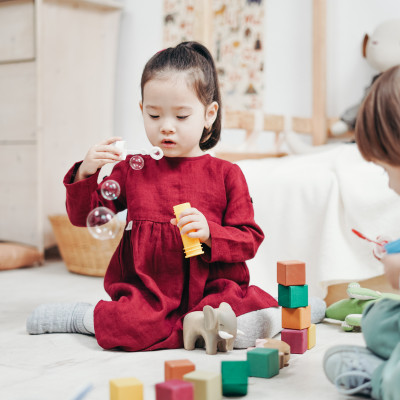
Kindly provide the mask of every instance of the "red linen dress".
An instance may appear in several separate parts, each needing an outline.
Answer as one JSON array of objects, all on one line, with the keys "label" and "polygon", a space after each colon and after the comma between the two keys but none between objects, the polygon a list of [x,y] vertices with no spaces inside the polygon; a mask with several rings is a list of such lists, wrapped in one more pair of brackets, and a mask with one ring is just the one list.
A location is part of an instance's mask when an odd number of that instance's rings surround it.
[{"label": "red linen dress", "polygon": [[[256,286],[249,286],[249,272],[245,261],[253,258],[264,236],[260,228],[254,221],[254,213],[245,178],[239,167],[229,162],[206,155],[190,158],[163,158],[157,161],[148,156],[144,156],[144,167],[140,170],[133,170],[129,164],[129,158],[115,165],[109,178],[119,182],[122,192],[117,200],[109,201],[102,198],[97,181],[98,172],[89,178],[71,184],[79,163],[71,168],[63,180],[67,190],[66,207],[72,224],[85,227],[87,215],[95,207],[103,205],[116,212],[127,209],[127,225],[132,220],[132,229],[125,230],[120,243],[111,260],[105,276],[104,286],[113,301],[101,301],[95,306],[94,321],[96,338],[100,346],[106,349],[117,348],[129,351],[151,350],[183,347],[182,320],[186,313],[203,309],[204,304],[217,308],[223,300],[231,305],[237,316],[252,311],[277,305],[275,299]],[[174,217],[173,206],[188,202],[205,215],[209,225],[212,243],[212,249],[203,244],[205,254],[185,259],[181,236],[178,228],[169,222]]]}]

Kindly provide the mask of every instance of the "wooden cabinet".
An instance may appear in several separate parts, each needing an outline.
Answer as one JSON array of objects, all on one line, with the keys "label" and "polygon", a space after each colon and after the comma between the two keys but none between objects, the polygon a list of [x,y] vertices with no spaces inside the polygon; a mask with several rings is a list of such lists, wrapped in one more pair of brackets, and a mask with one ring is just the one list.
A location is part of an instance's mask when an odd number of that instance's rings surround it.
[{"label": "wooden cabinet", "polygon": [[0,2],[0,179],[1,194],[0,199],[0,240],[11,240],[33,245],[41,250],[56,243],[48,219],[48,215],[65,212],[65,190],[62,183],[63,176],[74,161],[82,159],[90,146],[113,134],[114,85],[121,2],[117,0],[11,0]]}]

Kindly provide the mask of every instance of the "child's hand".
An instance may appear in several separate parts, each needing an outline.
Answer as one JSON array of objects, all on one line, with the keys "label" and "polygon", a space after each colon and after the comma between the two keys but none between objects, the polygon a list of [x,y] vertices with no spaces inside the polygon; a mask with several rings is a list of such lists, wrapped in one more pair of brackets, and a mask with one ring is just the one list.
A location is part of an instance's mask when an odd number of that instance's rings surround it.
[{"label": "child's hand", "polygon": [[396,289],[399,289],[400,283],[399,284],[400,274],[400,253],[395,253],[397,254],[389,254],[383,257],[381,261],[384,265],[385,274],[389,281],[392,287]]},{"label": "child's hand", "polygon": [[121,161],[122,151],[111,144],[117,141],[123,139],[119,137],[112,137],[90,148],[79,168],[76,175],[75,182],[79,181],[88,177],[94,174],[99,169],[104,165],[108,163],[112,163],[117,161]]},{"label": "child's hand", "polygon": [[210,229],[207,221],[204,215],[199,211],[195,208],[189,208],[181,212],[178,224],[176,218],[171,219],[171,224],[178,226],[181,230],[181,235],[185,234],[189,237],[194,238],[198,238],[200,242],[204,243],[208,246],[211,247]]}]

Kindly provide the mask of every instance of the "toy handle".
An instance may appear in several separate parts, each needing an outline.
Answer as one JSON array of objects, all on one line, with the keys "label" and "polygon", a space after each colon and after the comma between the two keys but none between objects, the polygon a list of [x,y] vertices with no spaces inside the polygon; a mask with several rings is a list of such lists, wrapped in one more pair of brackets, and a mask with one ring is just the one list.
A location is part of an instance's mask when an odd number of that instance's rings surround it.
[{"label": "toy handle", "polygon": [[391,254],[400,253],[400,239],[394,241],[392,241],[383,245],[385,249],[387,254]]}]

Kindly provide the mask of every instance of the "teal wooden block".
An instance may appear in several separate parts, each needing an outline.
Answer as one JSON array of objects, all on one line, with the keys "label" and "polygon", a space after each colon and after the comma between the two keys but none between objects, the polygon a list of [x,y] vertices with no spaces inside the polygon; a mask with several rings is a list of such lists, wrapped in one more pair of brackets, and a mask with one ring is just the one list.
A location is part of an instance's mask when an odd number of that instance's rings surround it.
[{"label": "teal wooden block", "polygon": [[249,366],[247,361],[222,361],[221,364],[222,386],[222,391],[224,396],[238,396],[247,394],[248,386],[248,376]]},{"label": "teal wooden block", "polygon": [[283,307],[290,308],[295,308],[304,307],[308,306],[308,285],[290,286],[285,286],[278,284],[278,304]]},{"label": "teal wooden block", "polygon": [[247,359],[249,366],[249,376],[256,377],[267,378],[271,378],[279,373],[279,353],[277,349],[265,348],[256,348],[247,352]]}]

